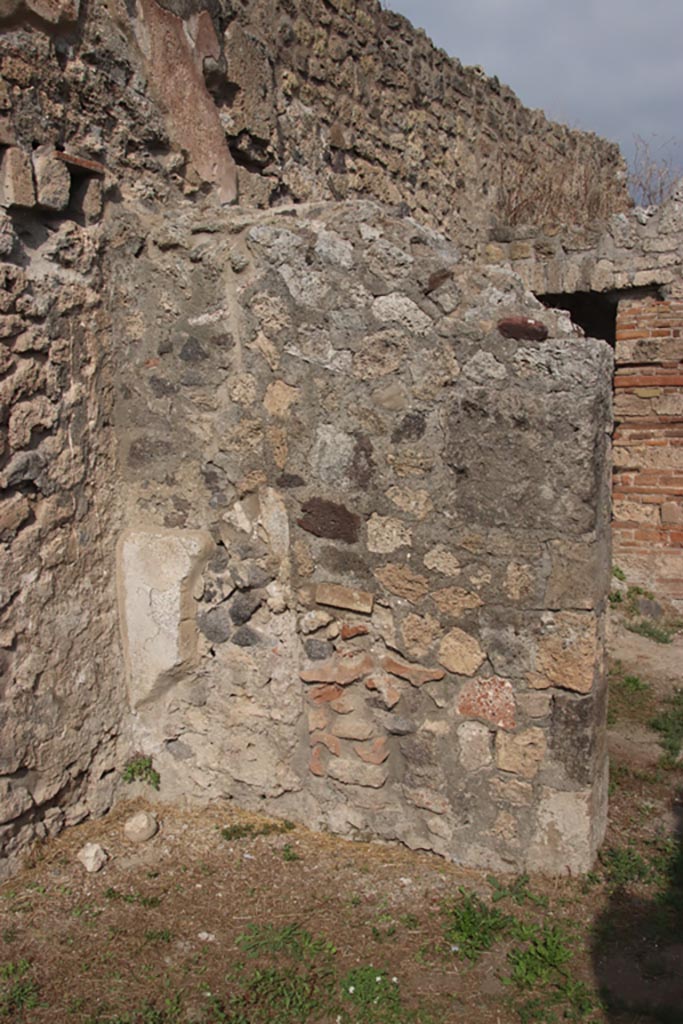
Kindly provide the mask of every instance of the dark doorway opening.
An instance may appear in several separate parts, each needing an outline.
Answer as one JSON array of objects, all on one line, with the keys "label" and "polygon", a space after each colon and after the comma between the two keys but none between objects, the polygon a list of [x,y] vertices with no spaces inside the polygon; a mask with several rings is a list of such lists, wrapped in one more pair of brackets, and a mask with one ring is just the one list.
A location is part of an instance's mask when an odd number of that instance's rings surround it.
[{"label": "dark doorway opening", "polygon": [[572,322],[581,327],[587,336],[603,339],[614,348],[616,340],[616,317],[619,300],[626,298],[634,299],[650,296],[661,297],[658,287],[644,287],[639,288],[615,289],[603,292],[593,291],[579,291],[572,293],[550,293],[538,294],[537,298],[548,308],[563,309],[569,312]]}]

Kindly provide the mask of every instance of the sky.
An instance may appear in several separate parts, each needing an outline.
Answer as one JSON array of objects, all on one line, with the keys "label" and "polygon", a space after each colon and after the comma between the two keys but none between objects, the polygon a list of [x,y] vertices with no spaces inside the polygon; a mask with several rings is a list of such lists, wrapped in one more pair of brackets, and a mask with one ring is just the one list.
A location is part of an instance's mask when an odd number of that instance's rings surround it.
[{"label": "sky", "polygon": [[543,109],[549,117],[577,128],[590,130],[619,143],[627,159],[632,159],[635,135],[645,139],[654,158],[673,160],[683,175],[683,0],[467,0],[387,0],[385,6],[406,16],[417,27],[423,27],[435,44],[468,65],[481,65],[489,76],[495,75],[513,89],[526,106]]}]

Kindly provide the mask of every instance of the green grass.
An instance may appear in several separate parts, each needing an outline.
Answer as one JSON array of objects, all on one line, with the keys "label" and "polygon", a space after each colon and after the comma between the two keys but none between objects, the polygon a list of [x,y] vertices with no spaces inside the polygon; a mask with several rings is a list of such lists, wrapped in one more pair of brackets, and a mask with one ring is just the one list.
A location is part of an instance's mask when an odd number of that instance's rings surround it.
[{"label": "green grass", "polygon": [[283,954],[302,960],[333,955],[336,951],[334,945],[321,938],[317,938],[297,922],[293,922],[280,928],[267,924],[253,924],[237,938],[236,943],[239,949],[248,956],[253,958],[265,955]]},{"label": "green grass", "polygon": [[[231,841],[275,834],[280,834],[292,831],[295,827],[293,822],[286,820],[281,822],[272,822],[259,825],[251,823],[237,823],[223,827],[220,831],[223,838],[227,841]],[[297,856],[288,859],[299,859]]]},{"label": "green grass", "polygon": [[523,989],[533,988],[540,984],[546,985],[555,980],[557,972],[564,974],[565,965],[571,960],[572,954],[567,942],[567,935],[558,926],[545,924],[540,928],[536,928],[526,945],[514,948],[508,954],[508,961],[512,967],[509,981]]},{"label": "green grass", "polygon": [[676,689],[671,697],[667,699],[666,706],[660,710],[659,714],[650,720],[650,726],[660,733],[661,738],[660,742],[665,752],[664,762],[669,766],[676,764],[683,742],[683,689]]},{"label": "green grass", "polygon": [[39,1003],[39,992],[37,984],[31,975],[31,964],[25,958],[15,962],[11,961],[0,966],[0,1020],[14,1021],[23,1019],[24,1011],[37,1007]]},{"label": "green grass", "polygon": [[673,631],[663,626],[660,626],[646,619],[639,619],[639,620],[625,623],[625,628],[629,631],[647,638],[661,644],[668,644],[672,642],[673,638]]},{"label": "green grass", "polygon": [[492,901],[496,903],[504,899],[511,899],[516,905],[520,906],[527,902],[544,907],[548,905],[547,898],[534,895],[529,888],[530,880],[528,874],[522,874],[511,883],[507,885],[502,884],[493,876],[487,876],[487,881],[493,890]]},{"label": "green grass", "polygon": [[123,893],[112,887],[108,887],[104,893],[104,897],[110,900],[139,905],[144,908],[153,908],[159,906],[161,902],[161,897],[157,896],[145,896],[140,893]]},{"label": "green grass", "polygon": [[651,869],[649,864],[632,844],[624,847],[609,847],[600,853],[600,859],[605,879],[612,889],[622,889],[637,882],[645,882],[651,878]]},{"label": "green grass", "polygon": [[491,949],[499,937],[507,932],[511,918],[497,909],[488,906],[474,893],[460,887],[460,897],[444,904],[443,911],[446,919],[443,933],[445,941],[459,957],[475,962],[480,958],[483,953]]},{"label": "green grass", "polygon": [[122,776],[123,781],[127,783],[132,783],[138,781],[148,784],[158,791],[160,787],[160,775],[153,767],[152,757],[138,756],[128,762],[123,769]]}]

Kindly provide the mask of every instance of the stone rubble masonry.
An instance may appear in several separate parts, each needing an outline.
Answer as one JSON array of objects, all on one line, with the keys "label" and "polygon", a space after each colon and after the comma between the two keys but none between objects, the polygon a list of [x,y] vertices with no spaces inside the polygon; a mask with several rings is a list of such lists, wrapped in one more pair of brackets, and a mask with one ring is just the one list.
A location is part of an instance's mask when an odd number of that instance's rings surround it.
[{"label": "stone rubble masonry", "polygon": [[[625,185],[625,170],[617,148],[585,134],[546,121],[541,112],[525,110],[508,87],[448,56],[406,20],[372,0],[293,0],[285,6],[275,0],[244,0],[226,30],[224,40],[228,84],[236,98],[221,113],[240,171],[241,202],[263,206],[283,197],[297,202],[326,199],[373,198],[403,208],[412,216],[469,246],[479,220],[537,217],[537,223],[577,222],[581,230],[629,206]],[[438,267],[424,282],[428,292],[447,282],[449,267]],[[376,298],[379,306],[395,305],[392,286]],[[404,315],[415,316],[414,299],[399,295]],[[427,325],[417,308],[416,330]],[[485,196],[480,182],[489,184]]]},{"label": "stone rubble masonry", "polygon": [[[462,864],[554,872],[588,870],[604,827],[602,620],[609,581],[608,504],[611,354],[607,345],[576,336],[565,315],[543,309],[509,268],[475,266],[466,257],[489,240],[490,223],[534,207],[542,224],[575,214],[577,248],[595,223],[627,206],[617,148],[526,111],[508,89],[436,51],[424,36],[371,0],[247,1],[217,9],[199,0],[79,5],[75,0],[12,0],[3,7],[0,46],[0,527],[0,873],[14,869],[28,844],[111,807],[128,757],[153,756],[165,800],[221,798],[351,835],[370,835],[443,854]],[[520,320],[540,327],[507,337],[497,324]],[[674,497],[661,504],[666,523],[677,522]],[[554,216],[536,200],[552,194]],[[534,261],[523,245],[513,258]]]},{"label": "stone rubble masonry", "polygon": [[493,230],[495,240],[480,244],[479,255],[482,262],[514,269],[536,294],[567,295],[590,292],[611,294],[616,307],[614,400],[613,547],[614,562],[627,573],[629,582],[654,590],[675,609],[683,609],[683,361],[683,181],[661,207],[616,214],[603,225],[597,225],[589,239],[568,226],[546,235],[532,226]]},{"label": "stone rubble masonry", "polygon": [[[119,551],[137,537],[153,544],[155,572],[173,564],[171,590],[150,578],[139,554],[130,557],[130,571],[149,596],[149,611],[132,612],[146,653],[132,657],[135,743],[153,753],[166,796],[231,797],[242,805],[435,850],[465,864],[497,863],[524,869],[528,853],[518,837],[539,835],[538,807],[559,783],[584,797],[585,776],[600,772],[604,752],[587,714],[551,715],[551,701],[568,692],[587,712],[603,689],[598,627],[608,583],[607,551],[595,559],[596,599],[587,606],[582,573],[567,576],[559,608],[543,605],[560,561],[569,564],[605,530],[612,356],[607,345],[576,338],[558,314],[544,316],[548,339],[502,338],[496,324],[504,314],[532,317],[538,306],[511,273],[461,267],[448,240],[373,203],[320,203],[273,212],[211,210],[211,246],[204,245],[202,208],[183,200],[174,211],[175,244],[167,249],[168,212],[129,206],[125,230],[150,240],[134,261],[114,255],[113,333],[126,342],[118,363],[116,415],[125,521],[145,523],[126,532]],[[384,283],[429,318],[428,329],[378,316],[374,293]],[[457,289],[460,305],[446,313],[420,289],[445,264],[451,269],[442,286]],[[581,862],[588,869],[601,832],[584,822]],[[430,494],[433,510],[392,498],[408,489]],[[301,510],[312,508],[331,527],[312,531]],[[283,600],[271,609],[264,589],[276,577]],[[272,432],[287,413],[286,452]],[[153,640],[166,625],[173,633],[155,654]],[[191,625],[190,653],[181,650],[181,630]],[[355,516],[358,531],[331,528]],[[230,269],[235,252],[246,255],[238,274]],[[376,263],[378,241],[391,259]],[[556,871],[555,853],[542,868]],[[568,672],[557,664],[566,648]]]}]

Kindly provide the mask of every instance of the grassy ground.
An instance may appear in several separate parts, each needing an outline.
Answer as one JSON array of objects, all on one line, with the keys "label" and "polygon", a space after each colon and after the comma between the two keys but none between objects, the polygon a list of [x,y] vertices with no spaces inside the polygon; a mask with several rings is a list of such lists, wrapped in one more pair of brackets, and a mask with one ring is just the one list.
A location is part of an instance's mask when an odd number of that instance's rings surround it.
[{"label": "grassy ground", "polygon": [[[119,807],[105,819],[73,829],[38,850],[33,864],[0,890],[0,1021],[60,1024],[324,1024],[451,1024],[559,1024],[564,1021],[622,1024],[683,1024],[683,860],[678,830],[683,814],[683,767],[677,758],[683,733],[683,699],[676,691],[683,638],[673,630],[668,644],[625,628],[631,620],[615,614],[611,644],[614,656],[610,677],[611,817],[608,835],[594,872],[582,879],[501,878],[459,870],[436,858],[378,844],[351,843],[217,807],[194,812],[155,806],[163,827],[154,839],[136,848],[124,840],[122,824],[139,802]],[[89,877],[75,860],[76,851],[88,840],[101,841],[112,857],[103,871]]]}]

